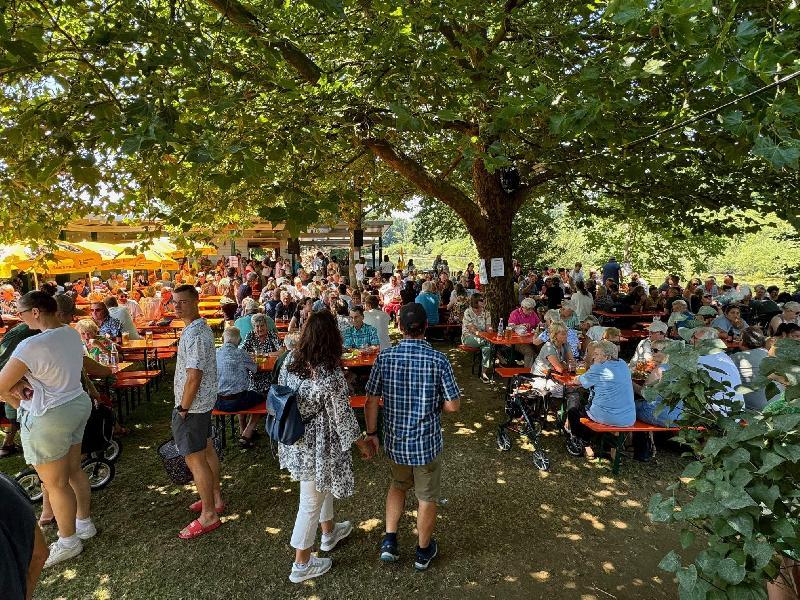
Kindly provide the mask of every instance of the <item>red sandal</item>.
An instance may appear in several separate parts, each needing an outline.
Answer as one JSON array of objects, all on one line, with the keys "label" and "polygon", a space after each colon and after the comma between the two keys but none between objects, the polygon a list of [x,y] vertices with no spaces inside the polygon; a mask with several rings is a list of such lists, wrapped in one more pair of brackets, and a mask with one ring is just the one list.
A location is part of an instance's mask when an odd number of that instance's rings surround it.
[{"label": "red sandal", "polygon": [[[190,505],[189,508],[190,511],[199,513],[202,512],[202,501],[198,500]],[[215,507],[216,513],[219,515],[223,514],[227,504],[223,503]]]},{"label": "red sandal", "polygon": [[222,524],[220,520],[218,520],[206,527],[201,524],[199,520],[195,519],[186,527],[187,531],[186,533],[180,532],[178,537],[185,540],[197,538],[197,537],[215,530]]}]

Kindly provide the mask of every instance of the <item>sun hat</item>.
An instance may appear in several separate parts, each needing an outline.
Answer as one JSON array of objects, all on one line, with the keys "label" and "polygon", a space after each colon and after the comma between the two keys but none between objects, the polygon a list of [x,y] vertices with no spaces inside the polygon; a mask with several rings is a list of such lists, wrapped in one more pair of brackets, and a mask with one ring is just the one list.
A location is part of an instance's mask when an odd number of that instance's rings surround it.
[{"label": "sun hat", "polygon": [[717,311],[713,307],[709,306],[702,306],[698,311],[697,316],[717,316]]},{"label": "sun hat", "polygon": [[649,332],[667,333],[668,329],[667,324],[660,320],[653,321],[647,328]]}]

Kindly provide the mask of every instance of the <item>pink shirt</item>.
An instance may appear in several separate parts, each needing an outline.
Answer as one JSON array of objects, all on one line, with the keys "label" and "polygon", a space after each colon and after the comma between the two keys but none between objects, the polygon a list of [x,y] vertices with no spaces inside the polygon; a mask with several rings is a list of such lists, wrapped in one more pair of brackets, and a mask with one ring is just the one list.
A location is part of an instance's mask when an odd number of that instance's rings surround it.
[{"label": "pink shirt", "polygon": [[508,320],[509,326],[514,325],[526,325],[530,331],[539,324],[540,320],[537,313],[534,311],[529,315],[524,314],[521,308],[516,308],[511,314]]}]

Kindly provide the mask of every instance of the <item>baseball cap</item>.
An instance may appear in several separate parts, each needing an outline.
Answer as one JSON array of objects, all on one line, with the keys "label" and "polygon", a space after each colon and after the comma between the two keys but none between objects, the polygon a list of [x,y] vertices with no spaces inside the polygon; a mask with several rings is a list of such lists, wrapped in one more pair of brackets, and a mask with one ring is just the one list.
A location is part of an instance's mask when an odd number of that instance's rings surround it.
[{"label": "baseball cap", "polygon": [[667,333],[668,329],[667,324],[662,321],[658,320],[659,321],[653,321],[647,328],[649,332]]},{"label": "baseball cap", "polygon": [[410,303],[403,306],[399,312],[399,321],[403,331],[412,334],[420,334],[425,328],[427,324],[427,315],[422,305],[417,303]]}]

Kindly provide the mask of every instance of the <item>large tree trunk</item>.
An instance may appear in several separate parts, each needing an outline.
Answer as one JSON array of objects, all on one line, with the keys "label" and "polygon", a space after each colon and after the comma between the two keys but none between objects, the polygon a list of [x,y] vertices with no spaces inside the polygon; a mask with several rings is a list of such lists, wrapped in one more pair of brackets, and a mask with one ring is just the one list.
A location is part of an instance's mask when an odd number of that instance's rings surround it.
[{"label": "large tree trunk", "polygon": [[[499,172],[489,174],[481,161],[476,161],[473,167],[473,183],[476,203],[481,209],[480,219],[465,219],[465,224],[476,245],[480,260],[485,260],[488,283],[482,286],[482,290],[487,300],[487,307],[491,315],[494,327],[502,317],[506,324],[510,313],[516,307],[517,301],[514,294],[511,227],[517,208],[511,198],[501,187]],[[503,258],[503,277],[491,277],[491,258]]]}]

